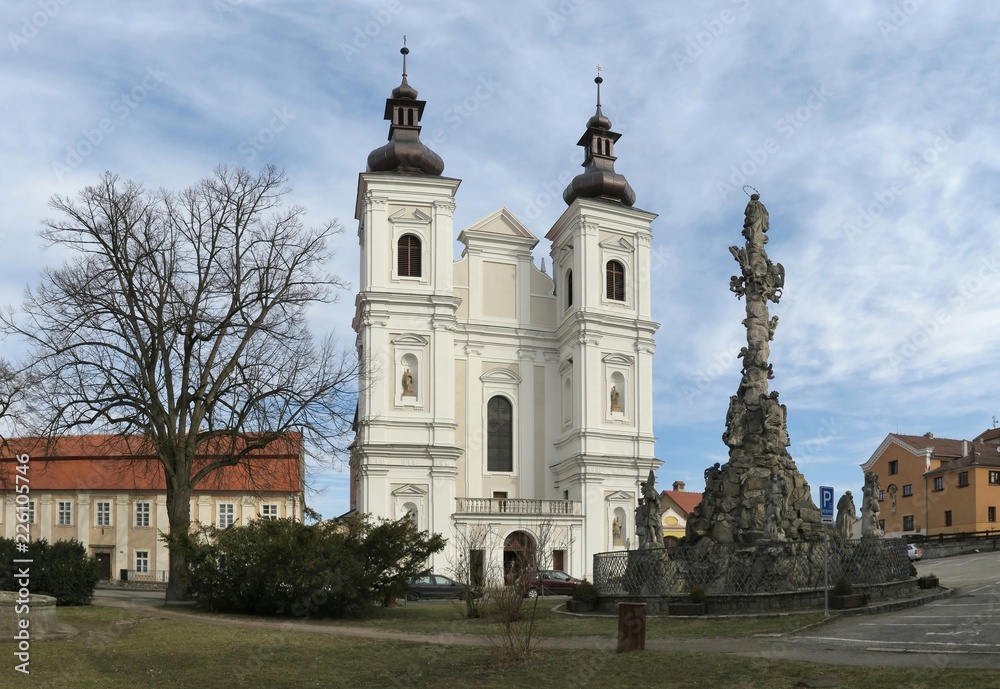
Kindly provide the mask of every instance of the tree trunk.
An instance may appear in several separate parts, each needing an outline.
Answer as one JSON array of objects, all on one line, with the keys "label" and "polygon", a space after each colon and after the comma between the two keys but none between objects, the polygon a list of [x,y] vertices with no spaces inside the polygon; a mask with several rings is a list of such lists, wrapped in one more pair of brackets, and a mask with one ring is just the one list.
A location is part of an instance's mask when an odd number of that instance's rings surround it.
[{"label": "tree trunk", "polygon": [[[186,472],[182,475],[179,474],[167,479],[167,509],[170,533],[171,537],[182,536],[190,532],[191,521],[190,510],[190,501],[192,493],[189,477]],[[173,549],[169,549],[169,578],[166,593],[166,602],[189,600],[188,591],[182,577],[186,567],[186,562],[182,554]]]}]

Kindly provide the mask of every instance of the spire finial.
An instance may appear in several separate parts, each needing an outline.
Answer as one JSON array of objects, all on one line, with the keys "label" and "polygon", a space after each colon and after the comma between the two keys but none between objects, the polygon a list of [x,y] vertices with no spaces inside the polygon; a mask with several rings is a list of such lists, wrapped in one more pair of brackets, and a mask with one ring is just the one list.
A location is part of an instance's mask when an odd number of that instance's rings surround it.
[{"label": "spire finial", "polygon": [[403,68],[402,75],[404,79],[407,75],[406,62],[406,57],[410,51],[406,46],[406,34],[403,37],[403,46],[400,51],[403,56]]},{"label": "spire finial", "polygon": [[597,72],[597,77],[595,78],[595,82],[597,85],[597,107],[600,108],[601,106],[600,91],[600,86],[604,79],[600,76],[601,68],[599,64],[596,66]]}]

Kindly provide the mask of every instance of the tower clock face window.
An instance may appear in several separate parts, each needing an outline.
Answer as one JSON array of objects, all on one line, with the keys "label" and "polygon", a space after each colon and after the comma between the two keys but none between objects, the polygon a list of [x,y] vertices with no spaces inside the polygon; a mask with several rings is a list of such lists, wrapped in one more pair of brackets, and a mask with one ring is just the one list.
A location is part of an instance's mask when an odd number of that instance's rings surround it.
[{"label": "tower clock face window", "polygon": [[495,396],[489,400],[487,410],[487,470],[493,472],[513,472],[513,421],[512,406],[509,400],[502,396]]},{"label": "tower clock face window", "polygon": [[413,235],[406,234],[399,238],[398,245],[398,261],[397,272],[400,277],[422,277],[421,252],[421,242],[419,238]]},{"label": "tower clock face window", "polygon": [[618,260],[612,260],[607,263],[606,272],[606,295],[608,300],[625,301],[625,273],[624,266]]}]

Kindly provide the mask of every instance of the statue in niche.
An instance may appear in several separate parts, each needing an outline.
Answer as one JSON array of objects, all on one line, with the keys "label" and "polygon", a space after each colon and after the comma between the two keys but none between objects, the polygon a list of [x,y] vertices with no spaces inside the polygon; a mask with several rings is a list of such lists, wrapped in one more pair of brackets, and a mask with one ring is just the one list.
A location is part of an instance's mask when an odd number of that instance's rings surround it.
[{"label": "statue in niche", "polygon": [[837,513],[835,525],[836,531],[842,538],[849,539],[852,535],[853,525],[857,518],[855,505],[851,491],[846,491],[837,504]]},{"label": "statue in niche", "polygon": [[618,516],[615,516],[612,526],[613,545],[618,546],[623,545],[622,534],[622,525]]},{"label": "statue in niche", "polygon": [[881,491],[877,474],[869,470],[865,475],[865,483],[863,489],[863,495],[861,515],[862,523],[862,536],[880,536],[882,532],[879,525],[879,515],[880,511],[879,496]]},{"label": "statue in niche", "polygon": [[402,386],[403,388],[402,397],[416,397],[413,387],[413,377],[408,367],[404,371],[402,378]]},{"label": "statue in niche", "polygon": [[610,409],[612,413],[616,412],[620,413],[624,411],[623,410],[620,404],[620,394],[615,385],[612,385],[610,393],[610,401],[611,405]]}]

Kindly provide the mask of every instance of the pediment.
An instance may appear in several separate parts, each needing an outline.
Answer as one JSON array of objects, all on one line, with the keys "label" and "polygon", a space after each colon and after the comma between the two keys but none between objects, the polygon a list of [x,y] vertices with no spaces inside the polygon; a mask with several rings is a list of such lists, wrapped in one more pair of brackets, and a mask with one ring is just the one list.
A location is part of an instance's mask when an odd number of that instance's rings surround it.
[{"label": "pediment", "polygon": [[427,491],[413,484],[407,484],[392,491],[392,496],[399,498],[421,498],[427,496]]},{"label": "pediment", "polygon": [[605,497],[606,501],[611,502],[626,501],[630,502],[634,499],[634,495],[632,493],[618,490],[612,493]]},{"label": "pediment", "polygon": [[598,246],[608,249],[613,249],[630,253],[633,252],[635,248],[633,244],[629,242],[626,238],[622,237],[616,240],[614,239],[608,239],[600,242]]},{"label": "pediment", "polygon": [[426,346],[430,341],[424,336],[413,334],[401,334],[391,339],[391,343],[398,346]]},{"label": "pediment", "polygon": [[606,364],[614,364],[626,366],[631,366],[634,362],[633,357],[627,355],[616,353],[604,355],[602,361]]},{"label": "pediment", "polygon": [[494,368],[484,373],[480,376],[480,380],[484,382],[501,383],[521,383],[521,378],[517,374],[505,368]]},{"label": "pediment", "polygon": [[389,221],[394,223],[405,222],[424,224],[429,224],[431,221],[431,217],[419,209],[411,208],[404,208],[389,216]]},{"label": "pediment", "polygon": [[484,233],[530,240],[534,242],[539,240],[507,209],[502,207],[463,230],[463,234],[470,233]]}]

